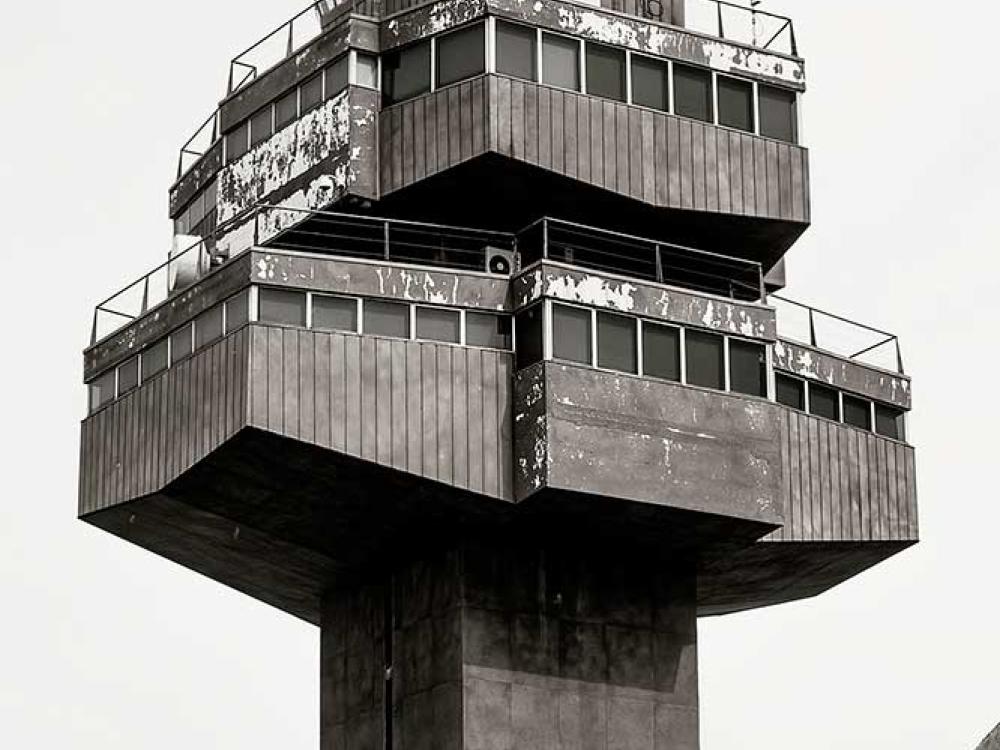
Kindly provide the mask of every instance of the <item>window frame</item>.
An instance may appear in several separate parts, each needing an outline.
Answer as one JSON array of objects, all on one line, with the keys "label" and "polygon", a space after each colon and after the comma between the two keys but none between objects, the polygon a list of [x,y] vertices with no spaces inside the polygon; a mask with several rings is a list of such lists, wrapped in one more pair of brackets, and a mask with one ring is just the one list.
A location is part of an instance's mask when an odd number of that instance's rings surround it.
[{"label": "window frame", "polygon": [[[480,18],[468,23],[447,30],[435,35],[431,39],[431,67],[432,75],[430,91],[435,91],[467,81],[486,74],[489,72],[488,60],[489,44],[488,40],[489,32],[485,19]],[[440,52],[439,47],[440,41],[446,37],[469,32],[477,26],[482,29],[482,68],[479,72],[444,83],[440,82],[439,56]]]},{"label": "window frame", "polygon": [[[537,30],[538,34],[538,41],[536,46],[537,54],[537,82],[543,85],[562,90],[582,93],[586,93],[586,83],[585,44],[584,39],[575,37],[565,34],[541,29],[540,26]],[[577,47],[576,55],[577,83],[575,88],[567,87],[545,81],[544,54],[544,45],[546,36],[554,38],[571,40]]]}]

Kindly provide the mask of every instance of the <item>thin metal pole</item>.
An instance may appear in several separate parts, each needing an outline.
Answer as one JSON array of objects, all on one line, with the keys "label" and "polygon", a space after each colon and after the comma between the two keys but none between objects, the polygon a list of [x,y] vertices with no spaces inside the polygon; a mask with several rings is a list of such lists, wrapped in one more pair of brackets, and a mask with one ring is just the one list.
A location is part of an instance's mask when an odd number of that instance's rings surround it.
[{"label": "thin metal pole", "polygon": [[655,256],[656,278],[657,282],[663,283],[664,279],[661,251],[661,246],[657,243],[655,246]]},{"label": "thin metal pole", "polygon": [[549,242],[548,221],[547,217],[542,220],[543,243],[542,250],[542,255],[543,259],[549,259]]},{"label": "thin metal pole", "polygon": [[384,234],[384,258],[387,262],[390,258],[390,225],[388,221],[383,222]]},{"label": "thin metal pole", "polygon": [[809,313],[810,342],[813,347],[817,347],[817,341],[814,320],[814,313],[812,308],[809,308]]}]

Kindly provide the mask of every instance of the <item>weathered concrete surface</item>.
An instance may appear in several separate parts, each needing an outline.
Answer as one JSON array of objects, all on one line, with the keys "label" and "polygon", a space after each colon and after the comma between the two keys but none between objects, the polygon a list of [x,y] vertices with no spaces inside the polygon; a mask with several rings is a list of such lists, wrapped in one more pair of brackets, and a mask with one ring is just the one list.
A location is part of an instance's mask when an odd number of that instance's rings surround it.
[{"label": "weathered concrete surface", "polygon": [[976,749],[977,750],[1000,750],[1000,725],[999,725],[988,734]]},{"label": "weathered concrete surface", "polygon": [[222,167],[223,142],[220,138],[208,149],[204,155],[185,172],[171,188],[169,192],[169,215],[171,219],[176,218],[208,183],[212,180]]},{"label": "weathered concrete surface", "polygon": [[[777,525],[782,522],[783,499],[779,414],[776,406],[763,401],[567,365],[550,363],[518,376],[514,409],[515,453],[515,493],[518,500],[543,487],[583,493]],[[544,400],[544,414],[539,412],[538,399]]]},{"label": "weathered concrete surface", "polygon": [[339,293],[368,297],[382,297],[411,302],[500,311],[510,311],[507,279],[486,274],[438,269],[422,269],[376,261],[369,262],[312,254],[301,254],[281,251],[269,252],[259,249],[252,252],[252,277],[255,282],[315,291]]},{"label": "weathered concrete surface", "polygon": [[553,261],[545,261],[528,269],[512,281],[513,308],[520,309],[542,298],[575,303],[628,314],[662,320],[750,338],[772,341],[776,338],[776,319],[774,309],[760,304],[746,303],[621,276],[584,270]]},{"label": "weathered concrete surface", "polygon": [[[567,750],[696,750],[698,746],[697,643],[692,569],[684,563],[662,563],[618,549],[595,552],[569,545],[523,541],[516,545],[477,538],[417,560],[397,562],[376,581],[353,589],[330,592],[324,608],[321,654],[322,748],[366,747],[383,736],[385,685],[391,684],[393,746],[456,750],[500,747],[517,750],[557,747]],[[391,683],[384,681],[385,666],[391,666]],[[385,623],[391,623],[391,638],[387,644]]]},{"label": "weathered concrete surface", "polygon": [[805,68],[802,60],[711,37],[666,24],[572,2],[524,0],[442,0],[393,17],[382,25],[381,44],[384,51],[459,26],[489,13],[587,39],[628,48],[638,52],[689,62],[723,72],[747,76],[802,90],[805,86]]},{"label": "weathered concrete surface", "polygon": [[893,373],[801,344],[782,340],[774,344],[774,367],[804,378],[830,385],[908,410],[911,408],[911,383],[907,376]]}]

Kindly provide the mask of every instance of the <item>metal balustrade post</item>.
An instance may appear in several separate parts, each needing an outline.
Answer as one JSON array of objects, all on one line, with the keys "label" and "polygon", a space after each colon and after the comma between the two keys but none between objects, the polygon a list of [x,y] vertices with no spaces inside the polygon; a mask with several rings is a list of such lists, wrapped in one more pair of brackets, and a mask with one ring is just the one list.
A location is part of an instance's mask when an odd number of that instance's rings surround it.
[{"label": "metal balustrade post", "polygon": [[662,259],[662,251],[661,246],[657,243],[655,246],[655,265],[656,281],[659,283],[663,283],[664,279]]},{"label": "metal balustrade post", "polygon": [[389,261],[390,259],[390,225],[388,221],[383,222],[383,227],[384,239],[383,237],[384,246],[383,250],[384,260]]},{"label": "metal balustrade post", "polygon": [[542,218],[542,257],[547,260],[549,257],[549,243],[548,220],[547,218]]},{"label": "metal balustrade post", "polygon": [[144,284],[142,300],[141,305],[141,313],[139,314],[144,314],[148,309],[149,281],[149,275],[144,277]]},{"label": "metal balustrade post", "polygon": [[899,340],[897,337],[895,340],[897,360],[897,370],[900,375],[905,374],[905,373]]},{"label": "metal balustrade post", "polygon": [[809,320],[810,342],[813,347],[817,347],[817,341],[814,318],[814,312],[811,307],[809,310]]},{"label": "metal balustrade post", "polygon": [[724,31],[724,24],[723,19],[722,4],[717,2],[717,11],[718,33],[719,38],[725,38]]}]

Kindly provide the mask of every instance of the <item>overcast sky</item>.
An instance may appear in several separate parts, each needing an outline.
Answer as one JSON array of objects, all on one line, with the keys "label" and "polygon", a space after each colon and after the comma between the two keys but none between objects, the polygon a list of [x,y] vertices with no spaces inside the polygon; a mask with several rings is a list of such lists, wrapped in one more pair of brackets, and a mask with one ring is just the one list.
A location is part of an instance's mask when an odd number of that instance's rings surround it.
[{"label": "overcast sky", "polygon": [[[318,745],[318,630],[75,520],[79,427],[85,404],[80,365],[94,303],[163,259],[171,238],[165,208],[178,146],[211,110],[223,91],[228,59],[299,8],[303,1],[174,0],[168,3],[51,0],[5,4],[0,52],[0,217],[0,315],[3,319],[0,426],[0,747],[116,750],[198,748],[315,750]],[[996,38],[1000,9],[992,3],[952,0],[945,20],[930,1],[770,0],[764,7],[793,14],[810,87],[805,99],[805,142],[811,149],[813,225],[789,255],[789,295],[899,333],[915,393],[911,435],[917,447],[922,543],[818,599],[700,623],[702,750],[971,749],[1000,718],[1000,602],[998,591],[997,405],[998,189]]]}]

